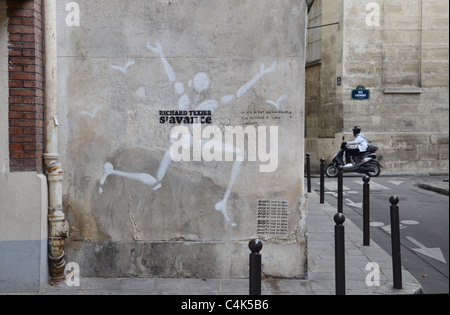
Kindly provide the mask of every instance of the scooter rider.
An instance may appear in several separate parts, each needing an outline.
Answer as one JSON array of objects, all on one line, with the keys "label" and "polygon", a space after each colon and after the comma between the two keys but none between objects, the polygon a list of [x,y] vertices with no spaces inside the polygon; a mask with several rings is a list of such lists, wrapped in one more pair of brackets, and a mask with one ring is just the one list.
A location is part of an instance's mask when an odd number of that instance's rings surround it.
[{"label": "scooter rider", "polygon": [[[353,165],[351,157],[359,155],[367,151],[368,147],[368,142],[366,138],[362,132],[361,131],[361,127],[357,126],[352,127],[353,135],[357,138],[353,141],[343,143],[345,152],[346,162],[347,164],[344,166],[349,166]],[[349,145],[357,145],[357,148],[351,149],[346,146]]]}]

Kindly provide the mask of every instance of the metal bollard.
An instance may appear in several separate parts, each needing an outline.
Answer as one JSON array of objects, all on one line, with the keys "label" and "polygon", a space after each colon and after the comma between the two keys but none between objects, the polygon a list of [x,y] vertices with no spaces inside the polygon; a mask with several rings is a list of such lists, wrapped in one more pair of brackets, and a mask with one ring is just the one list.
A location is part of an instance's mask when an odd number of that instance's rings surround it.
[{"label": "metal bollard", "polygon": [[320,163],[320,204],[324,204],[324,179],[325,159],[323,158],[321,158]]},{"label": "metal bollard", "polygon": [[400,228],[399,209],[398,205],[399,201],[399,197],[395,196],[391,196],[389,200],[391,204],[390,208],[391,228],[391,237],[392,251],[393,273],[393,285],[395,289],[402,289],[402,281],[401,258],[400,235]]},{"label": "metal bollard", "polygon": [[345,221],[345,216],[341,213],[337,213],[334,217],[334,222],[336,223],[335,228],[335,283],[336,295],[345,295],[346,290],[345,277],[345,241],[344,234],[345,230],[343,224]]},{"label": "metal bollard", "polygon": [[307,188],[309,194],[311,191],[311,177],[310,162],[310,158],[311,154],[309,153],[307,153],[306,156],[306,163],[307,181]]},{"label": "metal bollard", "polygon": [[363,245],[366,246],[370,246],[370,187],[369,183],[371,178],[367,175],[363,177],[363,183],[364,181],[363,188]]},{"label": "metal bollard", "polygon": [[342,166],[338,166],[338,213],[343,213],[343,168]]},{"label": "metal bollard", "polygon": [[262,242],[258,239],[254,239],[249,242],[249,249],[251,250],[249,268],[249,295],[261,295],[261,270],[262,272],[261,263],[261,257],[260,252],[263,246]]}]

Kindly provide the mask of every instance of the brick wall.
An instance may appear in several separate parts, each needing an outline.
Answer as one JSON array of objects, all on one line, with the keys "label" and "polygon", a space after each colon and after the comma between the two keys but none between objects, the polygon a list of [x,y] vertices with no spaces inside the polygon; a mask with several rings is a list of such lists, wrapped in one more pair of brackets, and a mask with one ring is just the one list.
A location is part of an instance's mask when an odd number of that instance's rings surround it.
[{"label": "brick wall", "polygon": [[20,0],[18,1],[7,1],[9,58],[9,136],[10,168],[11,172],[22,172],[35,171],[39,173],[43,173],[43,165],[42,160],[44,149],[44,98],[43,31],[42,0]]}]

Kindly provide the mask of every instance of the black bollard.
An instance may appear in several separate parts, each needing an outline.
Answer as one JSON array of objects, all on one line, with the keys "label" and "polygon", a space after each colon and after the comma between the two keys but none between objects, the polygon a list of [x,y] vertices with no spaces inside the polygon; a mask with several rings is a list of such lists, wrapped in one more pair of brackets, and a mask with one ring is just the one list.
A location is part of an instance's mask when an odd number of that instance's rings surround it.
[{"label": "black bollard", "polygon": [[335,226],[335,283],[336,295],[346,295],[345,272],[345,241],[344,234],[345,230],[343,224],[345,221],[345,217],[342,213],[338,213],[334,216]]},{"label": "black bollard", "polygon": [[342,166],[338,166],[338,213],[343,213],[343,168]]},{"label": "black bollard", "polygon": [[261,295],[261,257],[260,252],[263,246],[262,242],[258,239],[254,239],[249,242],[249,249],[251,250],[249,268],[249,295]]},{"label": "black bollard", "polygon": [[369,183],[371,178],[367,175],[363,177],[363,183],[364,181],[363,188],[363,245],[366,246],[370,246],[370,187]]},{"label": "black bollard", "polygon": [[400,199],[396,196],[391,196],[389,200],[391,204],[390,208],[391,228],[391,237],[392,251],[393,273],[393,285],[395,289],[402,289],[402,282],[401,259],[400,236],[400,228],[399,209],[398,204]]},{"label": "black bollard", "polygon": [[325,159],[323,158],[321,158],[320,163],[320,204],[324,204],[324,180],[325,176],[324,175],[325,163]]},{"label": "black bollard", "polygon": [[306,163],[307,181],[307,187],[308,193],[311,193],[311,178],[310,161],[310,153],[307,153],[306,156]]}]

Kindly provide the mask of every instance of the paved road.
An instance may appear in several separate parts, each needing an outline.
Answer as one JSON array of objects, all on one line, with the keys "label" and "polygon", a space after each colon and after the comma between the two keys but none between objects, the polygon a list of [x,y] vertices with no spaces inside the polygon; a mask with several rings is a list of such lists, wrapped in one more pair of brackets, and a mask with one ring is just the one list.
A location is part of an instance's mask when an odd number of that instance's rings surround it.
[{"label": "paved road", "polygon": [[[370,188],[371,238],[387,252],[391,253],[390,222],[390,208],[389,197],[396,194],[400,200],[399,204],[401,225],[401,250],[402,264],[421,284],[425,294],[432,294],[449,293],[449,196],[420,188],[416,185],[428,181],[442,181],[449,176],[403,176],[399,177],[381,176],[370,180]],[[345,174],[344,179],[344,212],[356,225],[362,229],[362,203],[363,199],[362,192],[363,183],[362,176],[353,176]],[[337,205],[337,180],[325,178],[325,200],[333,205]],[[320,183],[318,178],[312,178],[312,188],[319,192]]]}]

